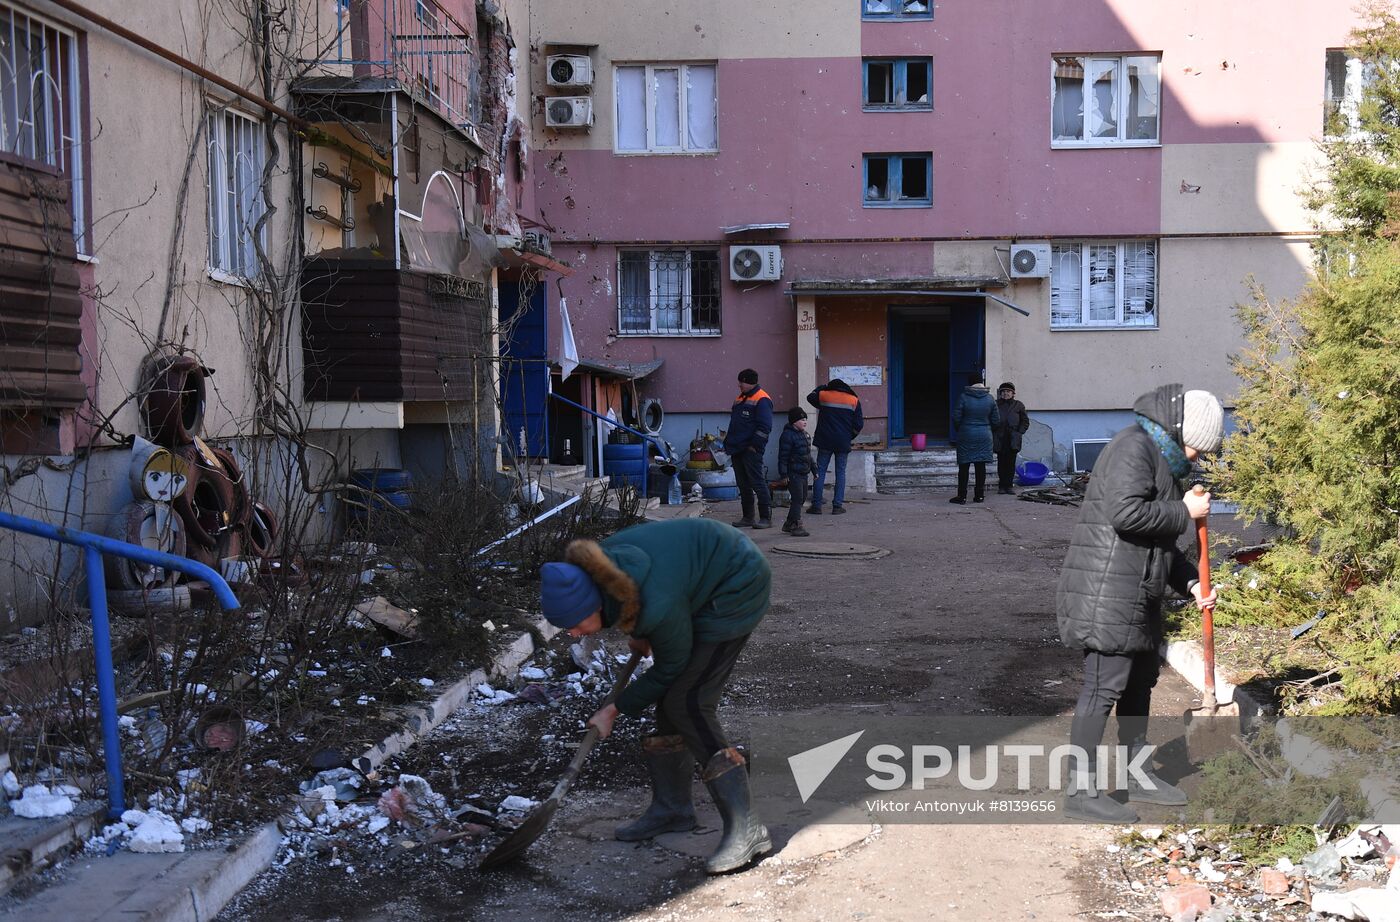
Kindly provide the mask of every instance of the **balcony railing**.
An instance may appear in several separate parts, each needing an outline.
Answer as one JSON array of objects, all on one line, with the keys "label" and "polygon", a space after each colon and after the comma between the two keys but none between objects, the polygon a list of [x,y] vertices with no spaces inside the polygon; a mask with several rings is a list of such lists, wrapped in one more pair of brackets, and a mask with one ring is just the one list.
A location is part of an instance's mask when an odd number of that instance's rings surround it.
[{"label": "balcony railing", "polygon": [[335,6],[335,23],[327,23],[323,33],[333,30],[327,50],[317,63],[351,66],[355,77],[391,77],[459,128],[470,129],[475,120],[473,98],[477,85],[478,64],[471,30],[433,0],[364,0]]}]

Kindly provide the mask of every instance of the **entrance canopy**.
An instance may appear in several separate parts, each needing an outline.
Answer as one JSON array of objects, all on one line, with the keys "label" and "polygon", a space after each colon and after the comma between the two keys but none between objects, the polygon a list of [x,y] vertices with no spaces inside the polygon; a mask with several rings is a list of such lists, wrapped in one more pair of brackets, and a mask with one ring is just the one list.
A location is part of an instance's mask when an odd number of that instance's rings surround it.
[{"label": "entrance canopy", "polygon": [[991,288],[1002,289],[1009,283],[1005,278],[994,276],[934,276],[928,277],[872,279],[795,279],[785,293],[790,297],[867,297],[873,295],[896,296],[920,296],[988,298],[1024,316],[1030,316],[1030,312],[987,290]]}]

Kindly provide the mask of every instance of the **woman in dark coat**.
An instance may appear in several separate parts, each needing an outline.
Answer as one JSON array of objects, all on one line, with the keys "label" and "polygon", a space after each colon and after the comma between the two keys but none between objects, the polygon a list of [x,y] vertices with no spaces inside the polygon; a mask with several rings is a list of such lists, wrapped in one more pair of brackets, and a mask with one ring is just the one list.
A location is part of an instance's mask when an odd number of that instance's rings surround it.
[{"label": "woman in dark coat", "polygon": [[975,467],[976,477],[973,501],[979,503],[984,501],[986,464],[992,460],[993,450],[992,432],[999,422],[997,406],[981,376],[975,373],[968,376],[968,383],[954,408],[953,423],[955,429],[959,478],[958,494],[949,501],[958,504],[966,504],[970,465]]},{"label": "woman in dark coat", "polygon": [[998,387],[997,406],[999,422],[994,431],[994,446],[998,463],[998,492],[1002,494],[1014,493],[1012,486],[1016,468],[1016,458],[1022,446],[1022,436],[1029,428],[1029,420],[1024,404],[1017,399],[1014,383],[1004,382]]}]

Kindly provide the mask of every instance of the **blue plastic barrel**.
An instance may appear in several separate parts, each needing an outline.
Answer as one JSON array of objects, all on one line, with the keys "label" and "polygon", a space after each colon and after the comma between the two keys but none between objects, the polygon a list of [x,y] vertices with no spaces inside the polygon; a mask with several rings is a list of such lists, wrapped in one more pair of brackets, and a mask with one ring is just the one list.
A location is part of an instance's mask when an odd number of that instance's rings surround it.
[{"label": "blue plastic barrel", "polygon": [[634,444],[604,444],[603,449],[603,474],[609,478],[609,486],[613,488],[631,486],[642,492],[645,488],[648,470],[645,445],[640,443]]},{"label": "blue plastic barrel", "polygon": [[[406,511],[412,507],[411,495],[413,487],[412,475],[405,470],[392,468],[370,468],[356,470],[351,473],[350,483],[369,491],[374,495],[368,495],[355,491],[349,498],[365,503],[372,510],[381,511],[391,507]],[[351,520],[357,522],[364,521],[368,514],[365,508],[353,505],[348,507]]]}]

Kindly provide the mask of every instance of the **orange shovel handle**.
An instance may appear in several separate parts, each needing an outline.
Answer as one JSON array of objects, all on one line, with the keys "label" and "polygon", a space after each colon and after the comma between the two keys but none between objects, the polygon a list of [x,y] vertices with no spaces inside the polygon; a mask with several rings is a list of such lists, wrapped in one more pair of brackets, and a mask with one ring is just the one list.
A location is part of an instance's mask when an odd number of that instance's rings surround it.
[{"label": "orange shovel handle", "polygon": [[[1204,706],[1214,708],[1216,701],[1215,676],[1215,649],[1213,629],[1213,605],[1202,609],[1202,641],[1204,665],[1205,693]],[[1199,556],[1197,564],[1198,578],[1202,596],[1209,596],[1212,590],[1209,557],[1208,516],[1197,520],[1196,526],[1199,549]],[[1196,484],[1192,491],[1199,496],[1206,492],[1202,485]]]}]

